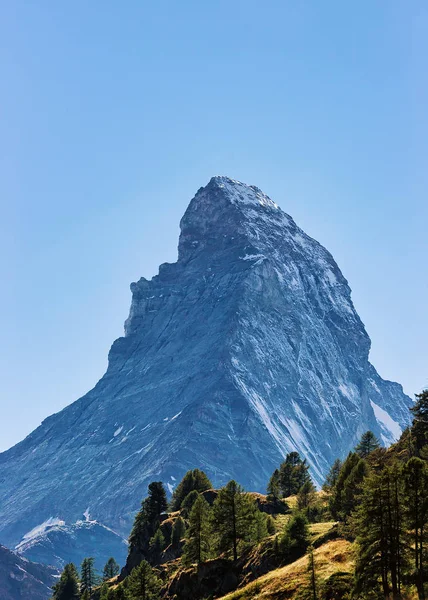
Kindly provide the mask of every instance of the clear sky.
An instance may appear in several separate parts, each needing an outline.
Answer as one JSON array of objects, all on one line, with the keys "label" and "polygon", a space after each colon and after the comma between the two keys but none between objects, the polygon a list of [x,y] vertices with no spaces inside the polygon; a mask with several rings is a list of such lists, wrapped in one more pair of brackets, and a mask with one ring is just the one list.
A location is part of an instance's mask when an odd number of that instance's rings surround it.
[{"label": "clear sky", "polygon": [[156,274],[159,263],[175,260],[179,220],[193,194],[215,174],[224,174],[262,188],[310,234],[331,250],[353,290],[353,300],[372,340],[371,359],[383,377],[400,381],[411,396],[428,384],[428,321],[427,317],[428,211],[428,6],[425,0],[296,1],[292,0],[129,0],[15,1],[2,3],[0,18],[0,160],[1,243],[0,450],[20,440],[44,419],[88,391],[104,372],[110,343],[122,333],[130,302],[129,282]]}]

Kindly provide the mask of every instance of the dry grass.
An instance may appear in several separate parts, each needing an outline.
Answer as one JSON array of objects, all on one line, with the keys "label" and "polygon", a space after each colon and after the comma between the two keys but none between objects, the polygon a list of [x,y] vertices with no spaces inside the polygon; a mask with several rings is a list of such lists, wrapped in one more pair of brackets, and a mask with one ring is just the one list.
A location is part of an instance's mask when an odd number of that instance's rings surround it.
[{"label": "dry grass", "polygon": [[297,495],[294,495],[284,498],[285,501],[291,509],[295,509],[297,506]]},{"label": "dry grass", "polygon": [[[292,599],[298,591],[304,587],[308,581],[307,567],[308,559],[304,556],[296,562],[268,573],[243,588],[223,597],[223,600],[267,600]],[[327,543],[315,550],[314,554],[317,576],[320,582],[325,580],[336,571],[352,572],[353,566],[353,559],[352,544],[346,540],[338,539]]]}]

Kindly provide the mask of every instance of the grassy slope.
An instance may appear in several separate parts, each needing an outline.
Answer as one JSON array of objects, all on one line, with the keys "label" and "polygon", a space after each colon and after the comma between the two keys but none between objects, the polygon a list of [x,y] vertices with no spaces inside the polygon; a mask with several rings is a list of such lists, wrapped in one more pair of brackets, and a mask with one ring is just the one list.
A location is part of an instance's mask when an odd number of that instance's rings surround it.
[{"label": "grassy slope", "polygon": [[[298,591],[305,587],[308,581],[307,566],[309,559],[305,556],[290,565],[274,570],[236,591],[223,597],[223,600],[240,600],[261,599],[266,600],[293,599]],[[328,542],[315,550],[314,555],[317,577],[321,583],[336,571],[349,572],[353,571],[353,559],[352,544],[345,540],[339,539]],[[323,523],[318,526],[326,525]]]}]

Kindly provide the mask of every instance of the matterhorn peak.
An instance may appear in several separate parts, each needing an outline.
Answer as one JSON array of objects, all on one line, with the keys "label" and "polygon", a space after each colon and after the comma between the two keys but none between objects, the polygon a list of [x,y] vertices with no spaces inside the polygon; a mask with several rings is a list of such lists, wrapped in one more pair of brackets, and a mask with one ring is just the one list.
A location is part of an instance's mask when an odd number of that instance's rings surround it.
[{"label": "matterhorn peak", "polygon": [[234,478],[250,490],[263,491],[270,475],[288,452],[297,451],[309,462],[313,479],[320,485],[334,458],[345,457],[364,431],[371,430],[385,445],[393,442],[408,423],[411,401],[398,384],[383,380],[369,361],[370,339],[352,303],[350,287],[331,254],[307,234],[261,190],[221,175],[215,177],[195,194],[182,219],[177,263],[161,265],[158,276],[131,285],[132,300],[124,336],[113,342],[106,374],[85,396],[49,418],[20,444],[0,455],[0,534],[6,543],[14,546],[30,531],[52,518],[75,524],[90,505],[91,518],[126,535],[150,480],[163,480],[170,494],[187,469],[202,468],[217,487]]}]

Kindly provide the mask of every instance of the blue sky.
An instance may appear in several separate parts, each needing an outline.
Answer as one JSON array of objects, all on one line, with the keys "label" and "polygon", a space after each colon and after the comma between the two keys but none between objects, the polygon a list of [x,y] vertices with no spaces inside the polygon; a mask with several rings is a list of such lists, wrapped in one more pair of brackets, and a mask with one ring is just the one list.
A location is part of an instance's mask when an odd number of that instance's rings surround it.
[{"label": "blue sky", "polygon": [[143,1],[16,1],[2,4],[0,23],[0,126],[1,276],[0,313],[2,337],[0,348],[0,450],[20,440],[45,418],[88,391],[105,371],[109,346],[122,332],[130,301],[129,282],[155,274],[160,263],[175,260],[179,220],[193,194],[215,174],[224,174],[261,187],[308,232],[332,252],[352,288],[354,302],[372,340],[371,358],[381,375],[401,382],[411,396],[428,384],[427,258],[428,123],[427,108],[428,5],[424,2],[362,0],[358,3],[281,0]]}]

